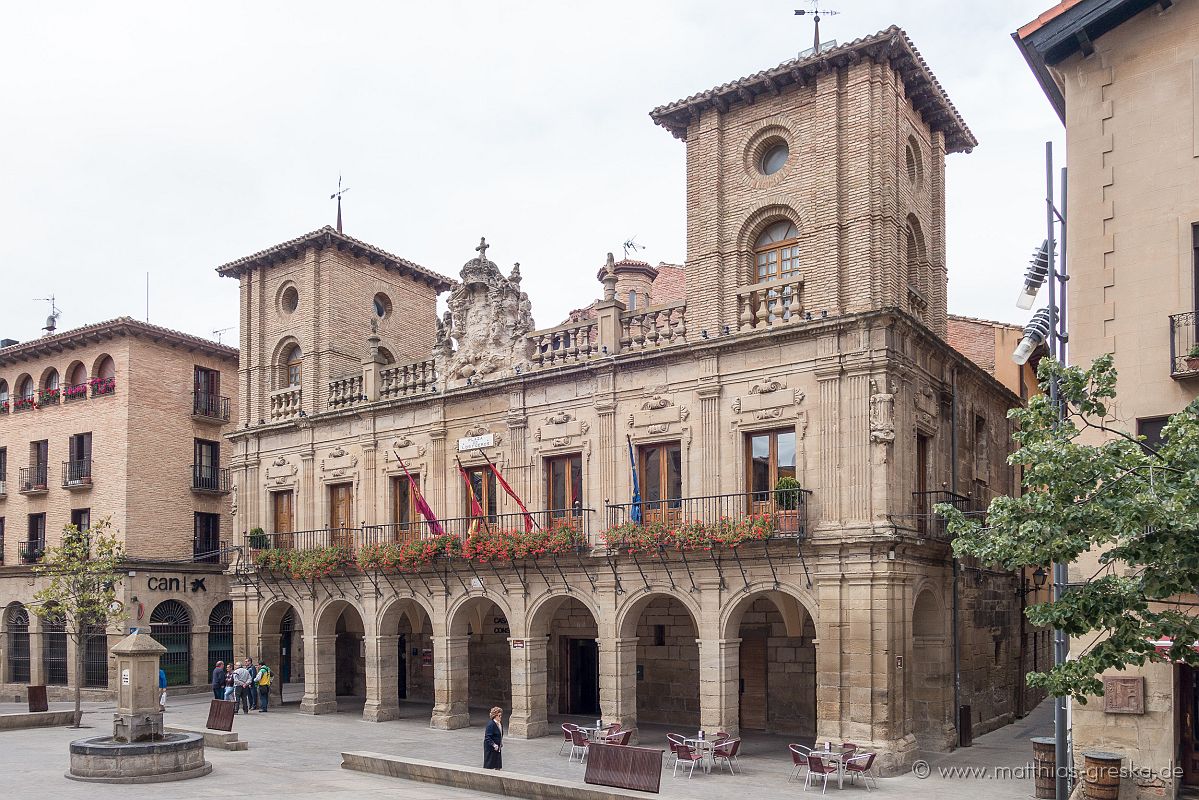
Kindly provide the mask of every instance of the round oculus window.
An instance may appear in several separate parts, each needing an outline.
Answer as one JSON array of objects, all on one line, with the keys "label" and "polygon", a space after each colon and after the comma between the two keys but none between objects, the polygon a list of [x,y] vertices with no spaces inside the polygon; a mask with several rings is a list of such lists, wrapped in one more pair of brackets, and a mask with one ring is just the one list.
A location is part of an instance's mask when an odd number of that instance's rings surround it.
[{"label": "round oculus window", "polygon": [[785,142],[780,142],[769,147],[763,154],[760,161],[760,169],[763,174],[768,176],[776,173],[783,168],[786,163],[789,156],[789,148]]},{"label": "round oculus window", "polygon": [[281,305],[284,311],[289,314],[295,312],[298,306],[298,290],[293,286],[289,286],[283,292],[281,298]]},{"label": "round oculus window", "polygon": [[373,299],[373,309],[375,316],[381,319],[387,317],[390,313],[392,309],[392,305],[389,297],[383,293],[377,293]]}]

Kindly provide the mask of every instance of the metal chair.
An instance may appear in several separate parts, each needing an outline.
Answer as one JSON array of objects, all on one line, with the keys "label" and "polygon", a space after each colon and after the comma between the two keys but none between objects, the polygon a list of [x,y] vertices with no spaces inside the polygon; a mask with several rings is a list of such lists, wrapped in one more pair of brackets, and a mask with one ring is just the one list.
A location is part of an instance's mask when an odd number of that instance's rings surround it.
[{"label": "metal chair", "polygon": [[812,752],[812,750],[802,745],[792,743],[787,746],[792,756],[794,767],[793,771],[788,779],[788,783],[794,780],[799,776],[801,770],[807,766],[807,758]]},{"label": "metal chair", "polygon": [[561,755],[565,747],[572,744],[572,738],[571,731],[578,728],[572,723],[563,723],[561,727],[563,734],[563,740],[559,750],[559,755]]},{"label": "metal chair", "polygon": [[680,748],[686,749],[685,739],[682,735],[675,733],[667,733],[667,739],[670,752],[675,758],[675,763],[677,763]]},{"label": "metal chair", "polygon": [[677,776],[677,770],[680,763],[690,764],[690,770],[687,775],[689,779],[693,776],[694,770],[696,764],[702,762],[705,756],[703,751],[691,745],[684,744],[683,749],[676,752],[676,759],[672,776]]},{"label": "metal chair", "polygon": [[844,762],[845,772],[851,776],[851,786],[859,774],[863,777],[864,784],[869,792],[871,789],[869,781],[873,781],[877,789],[877,779],[871,772],[876,755],[873,751],[851,757]]},{"label": "metal chair", "polygon": [[587,736],[582,730],[576,728],[571,732],[572,740],[572,747],[568,758],[568,762],[573,761],[574,757],[578,754],[580,764],[585,759],[586,753],[590,742]]},{"label": "metal chair", "polygon": [[827,789],[828,778],[830,774],[836,774],[838,771],[838,766],[834,764],[826,764],[820,756],[813,753],[808,755],[807,760],[808,772],[805,781],[804,791],[806,792],[810,786],[814,775],[819,775],[823,777],[822,794],[826,793]]},{"label": "metal chair", "polygon": [[618,733],[610,734],[604,738],[604,743],[624,746],[628,745],[633,731],[630,729]]},{"label": "metal chair", "polygon": [[723,772],[724,763],[728,763],[731,774],[737,774],[734,767],[737,763],[737,754],[741,743],[741,739],[738,738],[734,739],[728,739],[718,742],[715,747],[713,753],[713,761],[722,761],[721,766]]}]

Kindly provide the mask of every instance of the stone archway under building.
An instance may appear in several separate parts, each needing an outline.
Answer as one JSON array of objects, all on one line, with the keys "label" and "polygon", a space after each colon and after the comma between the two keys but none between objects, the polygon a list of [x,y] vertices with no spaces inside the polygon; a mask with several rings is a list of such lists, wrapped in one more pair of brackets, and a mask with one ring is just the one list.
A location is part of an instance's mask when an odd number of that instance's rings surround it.
[{"label": "stone archway under building", "polygon": [[447,610],[447,635],[441,638],[435,654],[435,672],[440,677],[435,687],[435,703],[430,725],[439,729],[454,729],[470,725],[469,708],[510,707],[512,702],[512,678],[511,633],[509,612],[491,598],[474,596],[466,598]]},{"label": "stone archway under building", "polygon": [[349,600],[339,598],[328,601],[314,615],[313,631],[307,637],[305,667],[305,694],[301,706],[301,711],[314,714],[331,713],[338,711],[339,702],[365,701],[367,685],[364,614],[361,609]]},{"label": "stone archway under building", "polygon": [[698,608],[678,595],[663,591],[649,591],[630,601],[618,613],[616,627],[618,636],[607,651],[601,649],[601,702],[604,719],[619,722],[625,728],[635,728],[641,723],[659,723],[688,728],[698,728],[700,721],[700,666]]},{"label": "stone archway under building", "polygon": [[368,683],[364,718],[373,721],[383,721],[400,717],[406,705],[419,706],[425,714],[434,700],[433,624],[429,608],[412,597],[401,597],[388,604],[379,615],[377,627],[378,635],[367,643]]},{"label": "stone archway under building", "polygon": [[258,655],[260,662],[269,665],[274,673],[272,689],[275,702],[281,702],[285,696],[291,696],[297,683],[302,693],[305,682],[305,664],[304,629],[300,611],[289,601],[277,600],[268,604],[260,616],[259,627]]},{"label": "stone archway under building", "polygon": [[931,589],[925,588],[917,594],[912,613],[912,649],[909,661],[906,717],[920,749],[935,752],[946,751],[954,745],[953,722],[950,716],[952,705],[952,682],[949,639],[945,608]]}]

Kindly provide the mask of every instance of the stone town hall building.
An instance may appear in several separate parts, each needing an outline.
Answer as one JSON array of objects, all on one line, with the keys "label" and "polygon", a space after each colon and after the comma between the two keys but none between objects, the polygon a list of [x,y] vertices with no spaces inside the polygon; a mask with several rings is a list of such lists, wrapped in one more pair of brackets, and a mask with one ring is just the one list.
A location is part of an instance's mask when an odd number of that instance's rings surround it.
[{"label": "stone town hall building", "polygon": [[[386,721],[431,703],[433,727],[468,725],[468,707],[509,707],[512,736],[550,734],[550,714],[581,714],[636,726],[640,721],[849,740],[880,751],[884,770],[905,769],[918,747],[944,749],[957,743],[958,706],[968,706],[974,733],[1009,722],[1028,704],[1021,673],[1029,669],[1013,575],[955,562],[931,504],[945,498],[973,508],[1014,486],[1006,458],[1013,393],[946,343],[945,155],[969,151],[977,142],[904,32],[893,28],[657,108],[651,118],[685,143],[688,217],[684,293],[658,302],[648,270],[608,262],[599,301],[564,325],[536,330],[517,266],[505,276],[481,244],[455,281],[328,227],[225,265],[218,272],[241,281],[241,356],[232,479],[248,554],[234,597],[240,647],[274,665],[288,682],[303,682],[303,711],[334,712],[339,696],[365,697],[365,718]],[[406,468],[448,534],[523,526],[518,507],[486,470],[494,463],[541,525],[566,522],[587,539],[580,550],[495,564],[448,557],[409,571],[346,564],[321,577],[251,566],[262,553],[409,542],[434,535],[418,515]],[[606,545],[605,530],[742,520],[767,519],[772,537],[739,545],[634,552]],[[483,516],[474,520],[458,459],[471,481]],[[630,505],[634,458],[642,504]],[[785,477],[795,477],[803,491],[775,492]],[[436,299],[448,290],[448,312],[438,320]],[[597,265],[571,264],[583,276]]]}]

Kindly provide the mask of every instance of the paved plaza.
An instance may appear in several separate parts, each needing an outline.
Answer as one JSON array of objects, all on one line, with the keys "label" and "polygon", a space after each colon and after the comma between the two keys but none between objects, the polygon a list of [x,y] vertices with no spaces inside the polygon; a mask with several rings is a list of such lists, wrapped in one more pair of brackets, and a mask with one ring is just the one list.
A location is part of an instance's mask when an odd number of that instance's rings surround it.
[{"label": "paved plaza", "polygon": [[[83,724],[93,726],[83,733],[59,727],[2,732],[6,789],[18,798],[51,793],[57,797],[199,798],[228,793],[258,797],[297,796],[325,800],[356,797],[482,798],[490,795],[346,771],[340,767],[342,751],[374,751],[422,759],[478,766],[481,759],[482,726],[447,732],[427,728],[428,707],[405,708],[411,717],[386,723],[364,723],[347,703],[345,713],[317,716],[299,714],[295,705],[289,703],[268,713],[236,717],[235,731],[250,744],[246,752],[231,752],[209,748],[206,756],[215,769],[208,777],[179,783],[120,787],[72,782],[64,778],[69,740],[108,731],[112,706],[89,703]],[[1051,707],[1044,703],[1025,719],[975,740],[973,747],[927,758],[932,775],[922,780],[913,774],[879,780],[880,796],[919,797],[925,800],[970,796],[975,800],[1016,800],[1032,796],[1032,778],[1026,774],[1016,779],[993,777],[994,768],[1020,768],[1028,763],[1031,751],[1030,737],[1052,733]],[[742,773],[734,776],[719,771],[674,779],[667,769],[662,778],[662,796],[714,800],[749,791],[759,800],[803,795],[802,783],[787,783],[791,767],[784,737],[748,736],[740,758]],[[505,766],[510,771],[582,782],[584,768],[558,755],[559,739],[547,737],[534,740],[508,739],[504,750]],[[206,718],[208,695],[171,698],[166,723],[202,727]],[[665,728],[643,727],[642,744],[655,745],[664,739]],[[839,791],[833,785],[828,794],[848,797],[868,794],[860,785]],[[20,705],[0,703],[0,713],[21,711]],[[949,770],[959,770],[968,777],[944,777]],[[974,769],[991,770],[980,777]]]}]

